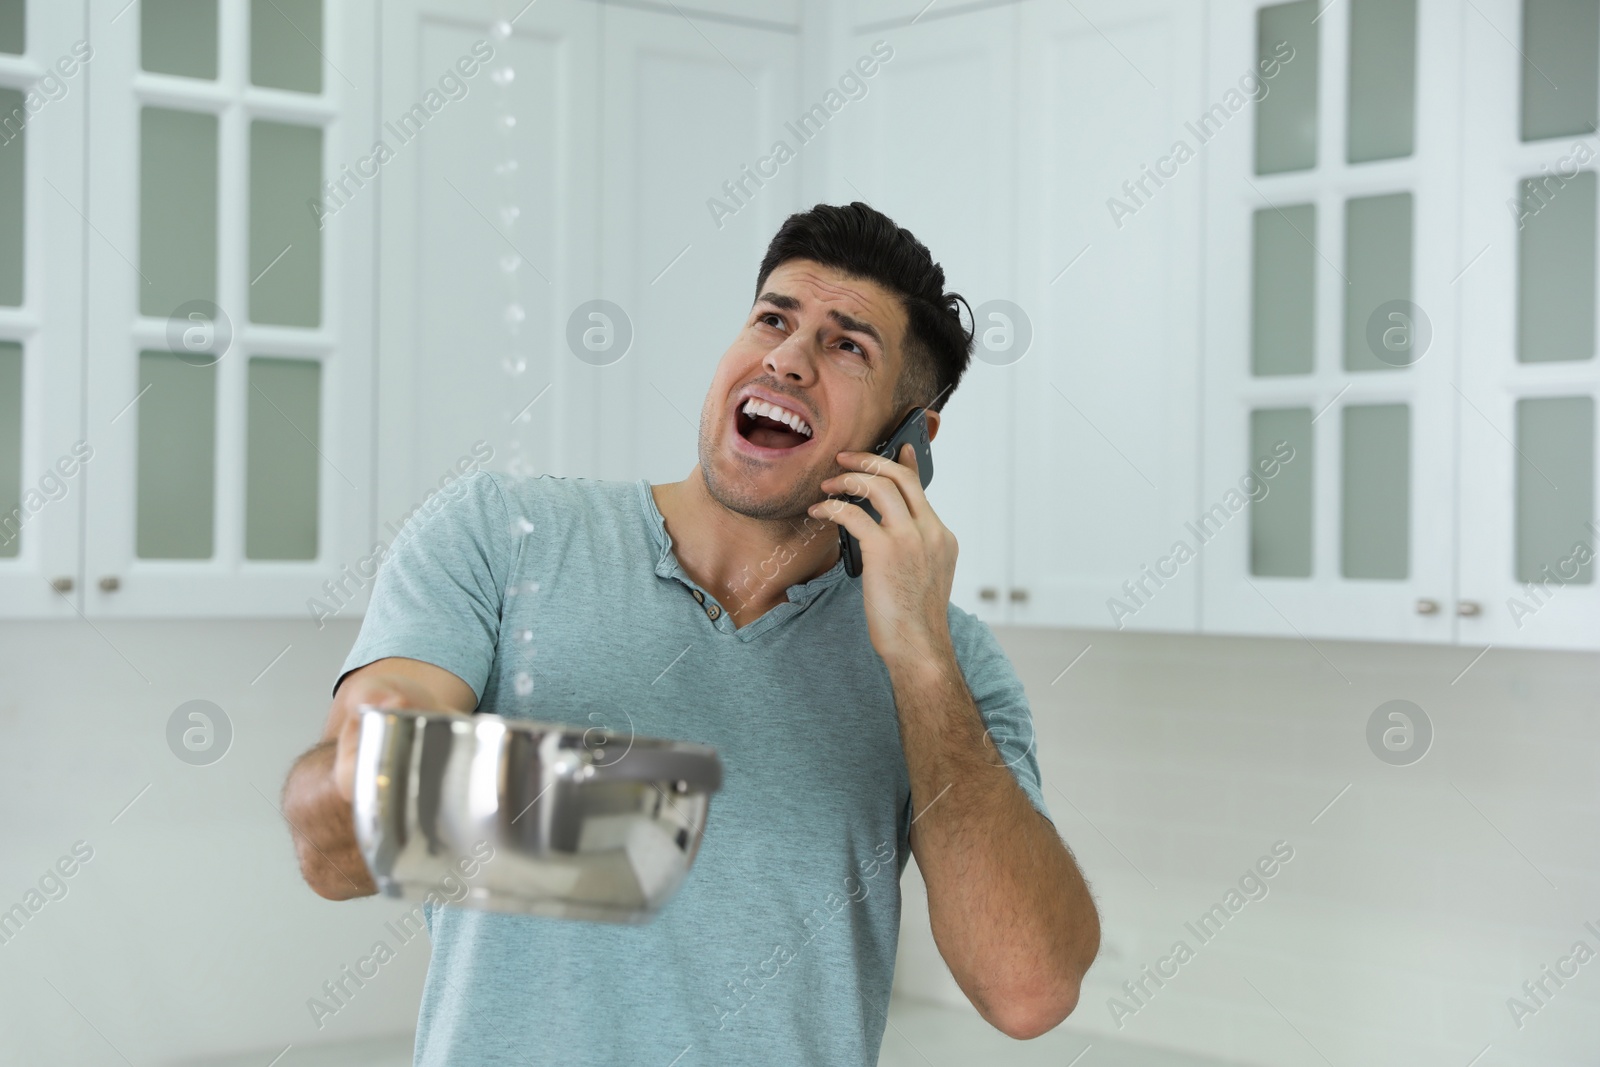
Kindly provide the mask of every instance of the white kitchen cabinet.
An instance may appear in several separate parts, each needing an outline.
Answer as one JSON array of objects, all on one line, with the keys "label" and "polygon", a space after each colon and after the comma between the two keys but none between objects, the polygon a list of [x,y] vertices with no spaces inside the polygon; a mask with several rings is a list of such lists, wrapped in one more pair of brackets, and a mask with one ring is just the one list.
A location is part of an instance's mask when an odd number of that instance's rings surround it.
[{"label": "white kitchen cabinet", "polygon": [[1021,5],[1022,132],[1019,136],[1021,249],[1015,298],[1031,319],[1032,348],[1015,364],[1011,524],[1011,623],[1181,631],[1196,627],[1200,584],[1196,562],[1163,564],[1195,515],[1201,294],[1201,213],[1204,155],[1209,150],[1185,126],[1202,111],[1202,7],[1180,0],[1089,0],[1072,5]]},{"label": "white kitchen cabinet", "polygon": [[1459,602],[1478,609],[1456,621],[1463,645],[1586,648],[1600,647],[1600,597],[1590,559],[1600,542],[1595,526],[1596,443],[1594,407],[1600,386],[1596,354],[1596,167],[1600,154],[1595,128],[1600,28],[1594,6],[1483,1],[1464,26],[1463,134],[1463,202],[1461,305]]},{"label": "white kitchen cabinet", "polygon": [[[583,2],[550,5],[462,4],[418,1],[387,10],[384,50],[386,64],[384,112],[401,112],[459,55],[484,41],[494,54],[465,97],[433,122],[415,151],[386,171],[382,332],[386,373],[379,378],[383,482],[379,520],[394,525],[482,442],[493,455],[480,465],[520,472],[671,482],[695,465],[699,411],[717,362],[749,312],[759,260],[773,231],[798,205],[796,172],[787,168],[740,204],[722,189],[766,154],[793,107],[798,28],[782,5],[722,5],[730,10],[677,12]],[[708,210],[713,197],[735,206],[731,217]],[[496,20],[507,20],[509,35],[494,32]]]},{"label": "white kitchen cabinet", "polygon": [[[761,253],[784,217],[817,201],[867,201],[918,234],[977,312],[978,350],[935,444],[934,504],[963,544],[952,599],[993,623],[1592,648],[1600,631],[1595,581],[1596,230],[1600,36],[1593,11],[1548,0],[1415,0],[1017,3],[945,8],[912,0],[812,5],[724,0],[683,10],[634,4],[411,1],[325,7],[319,58],[294,43],[316,0],[218,0],[214,25],[169,3],[52,5],[30,0],[21,28],[0,21],[0,105],[90,37],[95,54],[0,147],[0,516],[16,505],[21,536],[0,546],[0,613],[19,616],[266,615],[360,608],[369,581],[361,565],[431,493],[472,466],[666,482],[689,471],[707,383],[748,309]],[[226,356],[214,356],[191,300],[220,305],[232,327]],[[40,480],[81,441],[93,456],[57,484]],[[272,73],[274,31],[303,61]]]},{"label": "white kitchen cabinet", "polygon": [[8,5],[0,33],[0,617],[72,618],[82,606],[80,567],[81,525],[87,473],[99,456],[85,437],[81,414],[83,371],[84,132],[88,78],[84,59],[93,62],[95,50],[87,44],[84,6],[36,1]]},{"label": "white kitchen cabinet", "polygon": [[[1412,4],[1353,4],[1328,14],[1301,0],[1290,4],[1224,3],[1212,7],[1208,99],[1221,103],[1239,75],[1263,62],[1278,64],[1264,100],[1244,107],[1208,145],[1205,450],[1200,513],[1215,516],[1205,526],[1203,628],[1209,632],[1452,641],[1455,616],[1456,375],[1461,341],[1457,326],[1461,292],[1459,103],[1461,12],[1457,4],[1425,0]],[[1254,474],[1258,502],[1239,508],[1241,480]]]},{"label": "white kitchen cabinet", "polygon": [[567,350],[560,354],[597,380],[598,407],[591,411],[599,477],[679,481],[696,465],[700,413],[717,364],[744,325],[754,300],[757,270],[772,234],[800,205],[798,160],[773,149],[780,139],[799,157],[808,151],[785,126],[796,117],[799,25],[772,21],[749,26],[744,20],[601,4],[602,126],[599,211],[600,284],[592,295],[621,307],[632,336],[626,353],[595,352],[591,367]]},{"label": "white kitchen cabinet", "polygon": [[1214,142],[1208,188],[1204,507],[1215,506],[1276,440],[1289,441],[1295,457],[1264,482],[1270,497],[1256,506],[1216,511],[1220,528],[1204,554],[1203,628],[1209,632],[1461,643],[1466,646],[1593,647],[1600,641],[1600,606],[1587,560],[1594,550],[1595,249],[1594,120],[1600,29],[1588,7],[1510,0],[1469,10],[1447,2],[1354,3],[1333,11],[1304,0],[1287,4],[1230,3],[1212,6],[1212,92],[1281,38],[1295,41],[1275,96],[1252,109],[1248,137]]},{"label": "white kitchen cabinet", "polygon": [[386,543],[428,496],[466,469],[481,466],[523,473],[592,474],[598,453],[598,370],[575,359],[566,347],[566,322],[574,307],[598,295],[598,177],[601,166],[599,5],[590,3],[534,4],[409,0],[384,7],[382,116],[390,124],[446,81],[456,92],[384,169],[380,282],[378,406],[380,454],[379,537]]},{"label": "white kitchen cabinet", "polygon": [[[991,299],[1017,302],[1016,130],[1010,120],[1019,107],[1016,65],[1018,6],[1002,7],[877,25],[872,12],[851,10],[843,20],[825,80],[811,86],[805,107],[815,104],[864,58],[875,73],[861,80],[865,94],[844,104],[815,137],[814,145],[828,153],[827,179],[830,202],[865,201],[911,231],[946,269],[946,288],[963,294],[975,310]],[[936,471],[928,492],[930,502],[961,543],[952,602],[990,621],[1006,618],[1013,500],[1010,477],[1015,365],[997,365],[976,358],[943,409],[941,426],[932,447]]]},{"label": "white kitchen cabinet", "polygon": [[[880,41],[894,50],[861,99],[834,120],[845,137],[829,142],[828,190],[833,200],[864,199],[913,231],[946,267],[950,286],[968,296],[975,314],[975,353],[934,446],[937,473],[929,497],[962,544],[952,600],[988,621],[1091,627],[1109,625],[1107,600],[1167,548],[1194,503],[1196,460],[1200,172],[1181,173],[1137,219],[1118,225],[1106,206],[1121,184],[1166,152],[1200,91],[1199,8],[1166,0],[1134,4],[1018,4],[952,11],[889,3],[849,11],[831,53],[839,71]],[[1196,626],[1196,580],[1189,574],[1124,626],[1181,630]]]},{"label": "white kitchen cabinet", "polygon": [[320,0],[96,3],[85,6],[28,4],[29,44],[21,62],[0,61],[11,79],[38,77],[77,49],[81,67],[28,121],[26,168],[25,301],[0,327],[23,345],[22,461],[26,485],[78,439],[82,460],[64,495],[25,527],[2,609],[6,615],[45,616],[78,610],[89,617],[310,615],[312,602],[347,602],[372,527],[371,338],[374,195],[329,207],[361,181],[351,173],[371,145],[376,59],[373,4],[323,5]]}]

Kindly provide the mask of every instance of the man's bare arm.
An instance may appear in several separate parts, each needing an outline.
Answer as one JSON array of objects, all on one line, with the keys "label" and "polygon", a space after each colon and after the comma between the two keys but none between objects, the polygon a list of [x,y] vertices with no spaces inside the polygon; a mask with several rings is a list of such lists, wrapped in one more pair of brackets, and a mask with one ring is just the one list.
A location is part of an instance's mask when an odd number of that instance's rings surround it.
[{"label": "man's bare arm", "polygon": [[1076,1007],[1081,981],[1099,951],[1098,914],[1080,869],[1051,823],[1034,808],[984,732],[984,725],[951,651],[944,655],[891,669],[916,818],[910,842],[927,887],[931,927],[938,948],[963,991],[987,1021],[1016,1039],[1033,1038],[1057,1025]]},{"label": "man's bare arm", "polygon": [[359,736],[358,704],[404,709],[446,711],[470,714],[478,704],[472,688],[450,671],[416,660],[391,656],[350,672],[340,685],[330,709],[322,740],[297,759],[286,779],[282,800],[283,811],[293,830],[294,843],[303,878],[316,893],[330,900],[344,900],[377,892],[354,835],[351,807],[356,749]]},{"label": "man's bare arm", "polygon": [[[1050,822],[1032,806],[1010,769],[998,759],[956,655],[950,625],[950,597],[958,552],[956,539],[933,510],[921,487],[915,450],[908,443],[895,463],[871,453],[839,452],[835,458],[848,472],[822,481],[820,490],[867,496],[883,520],[876,523],[858,504],[836,499],[813,504],[810,513],[845,526],[860,542],[864,561],[861,588],[872,644],[889,671],[915,810],[909,843],[927,884],[931,925],[936,943],[958,984],[986,1020],[1013,1038],[1032,1038],[1058,1025],[1077,1006],[1083,977],[1099,951],[1099,916],[1080,869]],[[938,427],[929,413],[930,438]]]}]

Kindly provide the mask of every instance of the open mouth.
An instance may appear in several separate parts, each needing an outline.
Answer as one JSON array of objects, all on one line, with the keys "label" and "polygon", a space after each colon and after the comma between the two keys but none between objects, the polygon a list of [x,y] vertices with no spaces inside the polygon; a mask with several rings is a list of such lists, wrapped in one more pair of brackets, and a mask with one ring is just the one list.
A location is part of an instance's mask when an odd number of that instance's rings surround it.
[{"label": "open mouth", "polygon": [[782,450],[799,447],[812,439],[813,430],[805,420],[790,412],[752,397],[745,400],[735,414],[735,428],[737,433],[752,444],[762,448]]}]

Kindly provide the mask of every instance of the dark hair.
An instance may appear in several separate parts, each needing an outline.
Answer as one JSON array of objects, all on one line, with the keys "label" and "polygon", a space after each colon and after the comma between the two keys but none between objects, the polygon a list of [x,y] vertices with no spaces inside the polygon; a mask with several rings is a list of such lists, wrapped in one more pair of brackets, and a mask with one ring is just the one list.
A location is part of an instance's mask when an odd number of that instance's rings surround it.
[{"label": "dark hair", "polygon": [[974,333],[963,326],[957,304],[970,306],[960,294],[944,292],[945,273],[918,238],[886,216],[861,201],[844,206],[817,204],[810,211],[789,215],[771,241],[760,266],[756,288],[757,300],[771,272],[784,261],[803,258],[883,286],[899,298],[907,318],[905,363],[894,393],[896,411],[915,404],[941,410],[969,365]]}]

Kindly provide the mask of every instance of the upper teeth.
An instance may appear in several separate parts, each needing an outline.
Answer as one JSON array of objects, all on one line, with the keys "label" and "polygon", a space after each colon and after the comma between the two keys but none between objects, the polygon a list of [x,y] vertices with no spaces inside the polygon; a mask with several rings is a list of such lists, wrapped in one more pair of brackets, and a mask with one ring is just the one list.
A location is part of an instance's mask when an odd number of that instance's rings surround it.
[{"label": "upper teeth", "polygon": [[784,423],[805,437],[813,435],[810,426],[796,414],[753,397],[747,400],[742,411],[748,415],[758,415]]}]

